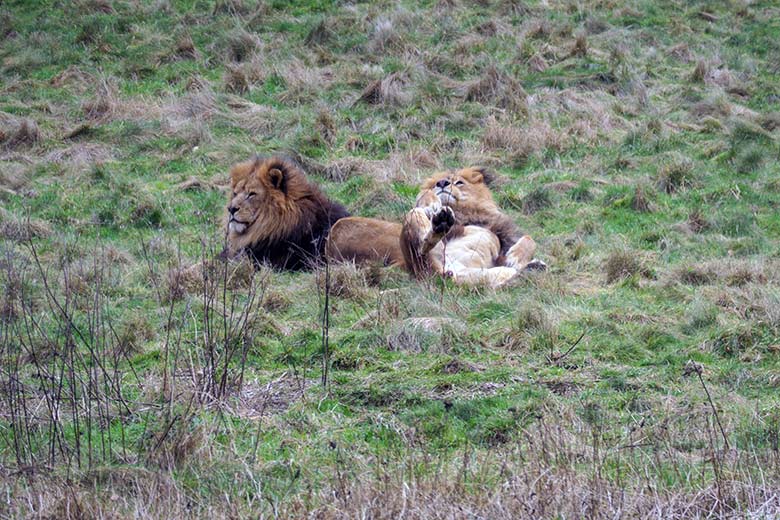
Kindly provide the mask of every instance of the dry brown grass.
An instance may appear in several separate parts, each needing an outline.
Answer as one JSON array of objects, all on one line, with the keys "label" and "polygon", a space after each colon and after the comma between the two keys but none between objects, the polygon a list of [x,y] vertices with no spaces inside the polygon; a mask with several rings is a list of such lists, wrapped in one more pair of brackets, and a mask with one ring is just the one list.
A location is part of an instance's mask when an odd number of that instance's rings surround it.
[{"label": "dry brown grass", "polygon": [[566,137],[552,128],[548,122],[540,119],[534,119],[521,125],[517,125],[499,120],[491,116],[487,120],[481,142],[485,149],[503,153],[513,160],[522,162],[537,152],[548,148],[558,151],[566,149]]},{"label": "dry brown grass", "polygon": [[395,72],[385,77],[374,81],[367,85],[359,97],[358,101],[376,105],[402,105],[410,101],[411,95],[408,89],[410,79],[400,72]]},{"label": "dry brown grass", "polygon": [[640,274],[647,276],[649,272],[643,261],[639,256],[636,251],[618,250],[611,253],[606,259],[604,265],[604,270],[606,274],[606,281],[609,284]]},{"label": "dry brown grass", "polygon": [[17,150],[21,148],[29,148],[41,142],[43,138],[37,123],[33,119],[25,118],[19,120],[11,116],[4,113],[0,113],[0,146],[9,151]]},{"label": "dry brown grass", "polygon": [[490,65],[480,77],[460,86],[460,93],[466,101],[488,102],[517,115],[528,115],[527,94],[521,85],[517,80],[500,70],[494,65]]},{"label": "dry brown grass", "polygon": [[318,68],[309,66],[299,59],[295,58],[284,64],[275,67],[276,74],[282,78],[286,85],[286,89],[279,97],[280,101],[287,103],[297,103],[309,101],[315,98],[323,89],[327,89],[334,77],[333,72],[329,67]]}]

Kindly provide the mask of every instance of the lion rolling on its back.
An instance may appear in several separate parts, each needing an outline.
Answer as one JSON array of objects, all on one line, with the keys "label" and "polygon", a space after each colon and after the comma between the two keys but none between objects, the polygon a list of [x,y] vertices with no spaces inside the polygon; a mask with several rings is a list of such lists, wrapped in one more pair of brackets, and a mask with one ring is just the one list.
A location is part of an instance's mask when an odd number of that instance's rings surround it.
[{"label": "lion rolling on its back", "polygon": [[331,231],[326,250],[329,257],[342,260],[369,260],[382,259],[387,264],[400,266],[419,278],[432,273],[450,277],[460,284],[499,287],[526,270],[544,270],[547,265],[533,257],[537,246],[530,236],[522,234],[511,218],[500,210],[485,182],[485,170],[473,167],[454,172],[437,173],[423,182],[415,207],[407,213],[402,224],[358,217],[345,218],[336,223]]}]

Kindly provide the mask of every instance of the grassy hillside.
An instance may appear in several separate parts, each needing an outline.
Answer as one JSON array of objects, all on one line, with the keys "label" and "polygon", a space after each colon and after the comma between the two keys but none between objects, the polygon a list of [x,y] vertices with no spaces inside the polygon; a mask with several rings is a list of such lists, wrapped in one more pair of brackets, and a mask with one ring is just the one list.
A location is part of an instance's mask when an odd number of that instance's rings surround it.
[{"label": "grassy hillside", "polygon": [[[774,517],[780,508],[780,5],[771,0],[532,0],[345,2],[334,0],[130,0],[8,1],[0,9],[0,517],[286,517],[455,518]],[[537,241],[549,271],[522,277],[505,290],[468,289],[435,279],[418,284],[394,269],[342,265],[307,273],[284,273],[219,262],[228,167],[236,161],[280,150],[295,155],[327,193],[356,214],[398,220],[412,206],[419,182],[437,170],[479,164],[496,171],[495,198]]]}]

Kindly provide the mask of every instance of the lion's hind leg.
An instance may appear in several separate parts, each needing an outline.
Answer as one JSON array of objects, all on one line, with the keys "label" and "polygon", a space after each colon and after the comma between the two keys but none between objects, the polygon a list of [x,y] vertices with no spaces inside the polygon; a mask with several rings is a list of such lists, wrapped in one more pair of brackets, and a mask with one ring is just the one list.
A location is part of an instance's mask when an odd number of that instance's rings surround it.
[{"label": "lion's hind leg", "polygon": [[541,260],[534,258],[537,246],[534,240],[529,235],[524,235],[506,252],[504,264],[519,271],[526,270],[546,270],[546,264]]}]

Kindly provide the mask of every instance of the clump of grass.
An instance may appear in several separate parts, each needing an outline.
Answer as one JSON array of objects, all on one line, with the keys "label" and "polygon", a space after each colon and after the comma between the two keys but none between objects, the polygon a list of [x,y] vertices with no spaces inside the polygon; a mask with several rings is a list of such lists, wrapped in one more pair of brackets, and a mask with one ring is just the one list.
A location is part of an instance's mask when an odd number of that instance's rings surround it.
[{"label": "clump of grass", "polygon": [[575,42],[571,50],[570,55],[577,57],[585,57],[588,52],[588,48],[587,37],[585,33],[581,33],[576,36]]},{"label": "clump of grass", "polygon": [[318,111],[315,123],[316,127],[324,141],[329,144],[333,144],[337,134],[337,125],[335,120],[331,111],[324,107],[323,107]]},{"label": "clump of grass", "polygon": [[305,45],[312,47],[324,45],[328,43],[334,36],[334,32],[330,27],[326,19],[322,19],[312,27],[312,28],[307,34],[304,40]]},{"label": "clump of grass", "polygon": [[715,278],[715,274],[712,270],[702,267],[694,265],[687,265],[689,266],[684,266],[678,269],[675,276],[678,279],[685,284],[697,286],[708,284],[712,282]]},{"label": "clump of grass", "polygon": [[741,119],[737,119],[733,124],[729,137],[730,145],[734,151],[748,143],[770,144],[774,142],[773,135],[757,124]]},{"label": "clump of grass", "polygon": [[726,118],[731,115],[732,111],[731,103],[723,96],[719,96],[699,101],[691,104],[688,109],[691,119],[705,125],[712,125],[715,123],[708,123],[706,119],[715,119],[716,123],[720,119]]},{"label": "clump of grass", "polygon": [[112,79],[104,78],[99,81],[95,96],[91,99],[84,101],[81,106],[82,112],[87,119],[105,121],[115,114],[118,108],[117,89]]},{"label": "clump of grass", "polygon": [[765,159],[765,150],[761,147],[757,145],[750,145],[739,151],[734,159],[735,171],[741,174],[748,174],[753,172],[760,168]]},{"label": "clump of grass", "polygon": [[409,100],[410,96],[407,90],[408,80],[401,72],[395,72],[385,77],[371,82],[363,91],[359,96],[358,101],[374,105],[399,105],[404,103]]},{"label": "clump of grass", "polygon": [[373,53],[382,53],[390,50],[397,51],[404,48],[406,39],[402,32],[407,29],[414,22],[409,12],[400,9],[388,17],[386,16],[381,16],[374,22],[372,34],[368,42],[368,50]]},{"label": "clump of grass", "polygon": [[714,336],[706,345],[716,354],[726,357],[732,357],[741,354],[754,346],[756,340],[753,333],[749,327],[743,326],[739,326],[716,332]]},{"label": "clump of grass", "polygon": [[195,60],[199,59],[200,55],[195,46],[193,39],[189,34],[185,34],[177,40],[173,53],[173,58],[184,60]]},{"label": "clump of grass", "polygon": [[756,219],[752,212],[746,210],[744,211],[734,211],[720,214],[716,221],[716,229],[725,235],[731,237],[739,237],[751,235],[755,229]]},{"label": "clump of grass", "polygon": [[244,94],[248,92],[256,85],[262,83],[265,79],[265,72],[259,57],[245,63],[225,64],[225,72],[223,76],[223,83],[226,92],[237,94]]},{"label": "clump of grass", "polygon": [[779,128],[780,128],[780,112],[767,112],[769,113],[764,113],[759,116],[758,122],[761,127],[768,132],[772,132]]},{"label": "clump of grass", "polygon": [[[340,264],[334,264],[329,267],[330,271],[329,289],[332,296],[348,299],[361,299],[366,297],[368,293],[368,283],[366,279],[365,272],[354,264],[348,263],[342,263]],[[324,271],[322,275],[317,277],[318,284],[322,290],[325,280]]]},{"label": "clump of grass", "polygon": [[546,351],[549,350],[549,344],[557,334],[556,328],[544,308],[538,305],[530,303],[520,307],[507,328],[503,330],[499,339],[498,346],[514,351],[529,347],[537,346]]},{"label": "clump of grass", "polygon": [[227,45],[227,54],[228,60],[237,63],[248,61],[260,47],[260,41],[255,35],[250,33],[243,29],[237,28],[228,36]]},{"label": "clump of grass", "polygon": [[607,283],[612,283],[626,279],[639,274],[647,277],[651,274],[642,261],[636,251],[622,250],[618,250],[611,253],[607,258],[604,265],[604,269]]},{"label": "clump of grass", "polygon": [[651,194],[647,188],[640,185],[637,185],[630,199],[630,207],[635,211],[646,213],[655,210],[651,199]]},{"label": "clump of grass", "polygon": [[515,114],[524,115],[528,114],[527,94],[519,82],[507,74],[498,69],[495,65],[491,65],[480,77],[462,86],[463,95],[466,100],[483,103],[488,102],[494,103],[500,108],[506,109]]},{"label": "clump of grass", "polygon": [[687,222],[688,228],[695,233],[700,233],[707,230],[711,228],[712,224],[703,212],[697,209],[691,212],[688,217]]},{"label": "clump of grass", "polygon": [[522,199],[521,208],[524,214],[531,215],[543,209],[549,208],[552,204],[552,197],[549,189],[542,187],[537,187]]},{"label": "clump of grass", "polygon": [[25,148],[34,146],[42,141],[42,134],[37,124],[33,119],[25,118],[16,124],[16,129],[6,133],[0,128],[0,142],[6,150],[15,150],[19,148]]},{"label": "clump of grass", "polygon": [[0,207],[0,238],[18,242],[26,241],[32,238],[44,238],[52,235],[53,231],[51,227],[47,222],[37,219],[20,219]]},{"label": "clump of grass", "polygon": [[581,181],[578,185],[571,189],[568,193],[570,199],[576,202],[589,202],[593,200],[593,194],[591,191],[591,183],[588,181]]},{"label": "clump of grass", "polygon": [[708,72],[708,66],[704,60],[698,60],[694,68],[689,77],[690,81],[696,83],[704,83],[706,77]]},{"label": "clump of grass", "polygon": [[692,187],[694,181],[693,170],[693,163],[689,159],[678,156],[673,156],[669,161],[660,168],[657,182],[659,189],[669,194]]}]

